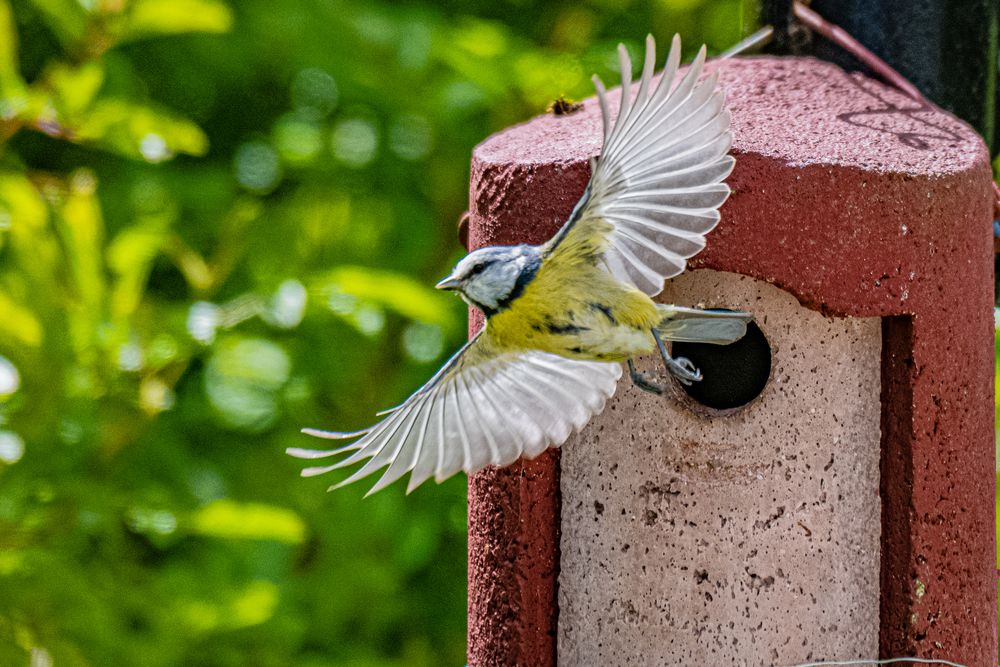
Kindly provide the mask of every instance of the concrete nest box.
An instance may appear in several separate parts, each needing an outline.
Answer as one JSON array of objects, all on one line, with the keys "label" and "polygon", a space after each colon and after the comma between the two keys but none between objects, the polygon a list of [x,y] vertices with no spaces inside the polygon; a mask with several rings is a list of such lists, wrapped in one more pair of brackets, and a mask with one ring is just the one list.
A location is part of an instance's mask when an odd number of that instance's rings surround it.
[{"label": "concrete nest box", "polygon": [[[752,311],[759,331],[737,351],[690,350],[711,386],[660,398],[637,390],[625,379],[604,413],[558,450],[508,468],[484,471],[469,482],[469,660],[471,665],[792,665],[813,660],[915,656],[979,665],[997,665],[997,617],[994,514],[992,177],[986,147],[972,129],[940,109],[924,108],[888,86],[813,59],[758,58],[716,62],[732,113],[736,168],[729,180],[733,191],[705,251],[657,298],[665,302]],[[489,138],[474,151],[469,234],[471,247],[546,241],[566,219],[589,179],[588,159],[600,152],[600,113],[594,99],[576,113],[540,117]]]}]

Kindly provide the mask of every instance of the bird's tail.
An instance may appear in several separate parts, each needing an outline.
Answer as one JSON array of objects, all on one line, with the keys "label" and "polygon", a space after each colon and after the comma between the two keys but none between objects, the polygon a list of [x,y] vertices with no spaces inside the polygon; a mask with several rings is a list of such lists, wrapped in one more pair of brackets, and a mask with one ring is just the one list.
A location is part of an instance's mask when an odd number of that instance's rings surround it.
[{"label": "bird's tail", "polygon": [[696,342],[726,345],[736,342],[744,336],[747,325],[753,318],[752,314],[744,312],[720,310],[704,310],[671,305],[657,305],[662,318],[656,329],[661,336],[671,341]]}]

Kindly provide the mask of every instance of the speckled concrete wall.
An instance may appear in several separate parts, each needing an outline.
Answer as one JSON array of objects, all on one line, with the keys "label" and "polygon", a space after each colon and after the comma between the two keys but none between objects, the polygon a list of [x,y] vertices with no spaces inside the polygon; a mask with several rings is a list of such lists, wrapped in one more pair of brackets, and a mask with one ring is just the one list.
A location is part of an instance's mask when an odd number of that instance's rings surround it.
[{"label": "speckled concrete wall", "polygon": [[[560,665],[789,665],[813,659],[876,658],[879,646],[880,452],[880,320],[876,318],[829,318],[801,306],[791,295],[762,281],[734,274],[698,269],[671,281],[660,298],[665,302],[752,310],[773,351],[772,375],[762,394],[748,406],[728,416],[710,416],[688,405],[686,395],[662,398],[637,390],[626,378],[603,414],[563,448],[561,468],[562,524],[557,657]],[[654,359],[648,358],[644,368],[654,369]]]}]

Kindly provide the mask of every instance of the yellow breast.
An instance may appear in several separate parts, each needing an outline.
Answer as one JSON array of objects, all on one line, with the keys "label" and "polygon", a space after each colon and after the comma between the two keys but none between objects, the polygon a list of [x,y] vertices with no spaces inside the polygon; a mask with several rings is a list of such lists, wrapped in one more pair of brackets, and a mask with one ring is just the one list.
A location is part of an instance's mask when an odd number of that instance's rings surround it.
[{"label": "yellow breast", "polygon": [[533,280],[509,308],[492,316],[487,325],[487,332],[500,349],[538,349],[569,357],[593,360],[620,361],[653,349],[655,342],[650,331],[659,321],[656,306],[648,296],[630,285],[625,285],[606,272],[588,262],[545,262]]}]

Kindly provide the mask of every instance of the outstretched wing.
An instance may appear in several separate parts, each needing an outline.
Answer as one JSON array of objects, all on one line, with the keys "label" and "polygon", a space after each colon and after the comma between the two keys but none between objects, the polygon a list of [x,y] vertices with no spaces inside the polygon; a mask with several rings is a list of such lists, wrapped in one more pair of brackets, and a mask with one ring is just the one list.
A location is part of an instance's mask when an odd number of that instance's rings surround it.
[{"label": "outstretched wing", "polygon": [[291,456],[312,459],[348,454],[330,466],[306,468],[302,476],[312,476],[366,461],[360,469],[332,489],[357,481],[388,465],[388,468],[368,494],[379,490],[411,471],[408,493],[432,475],[440,482],[461,470],[471,473],[490,465],[507,465],[523,455],[532,459],[550,446],[559,445],[603,409],[605,402],[613,393],[622,371],[620,364],[574,360],[535,350],[499,352],[488,335],[481,332],[460,350],[430,381],[399,406],[385,413],[385,419],[367,429],[353,433],[337,433],[305,429],[306,434],[333,439],[358,437],[356,441],[342,448],[325,451],[294,448],[286,450]]},{"label": "outstretched wing", "polygon": [[731,191],[723,181],[733,169],[734,159],[727,154],[731,144],[729,112],[724,108],[724,97],[714,72],[699,83],[705,59],[704,46],[683,77],[676,75],[680,59],[680,39],[675,35],[664,71],[654,91],[651,84],[655,60],[655,45],[651,35],[646,41],[646,57],[637,95],[631,99],[631,63],[623,46],[618,47],[623,84],[617,119],[612,123],[606,92],[601,80],[594,76],[603,118],[604,138],[602,154],[593,164],[589,186],[568,221],[547,246],[548,253],[583,252],[601,256],[608,271],[651,296],[662,291],[664,280],[682,273],[688,259],[705,246],[705,235],[719,222],[719,208]]}]

